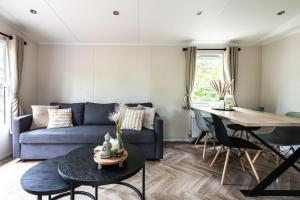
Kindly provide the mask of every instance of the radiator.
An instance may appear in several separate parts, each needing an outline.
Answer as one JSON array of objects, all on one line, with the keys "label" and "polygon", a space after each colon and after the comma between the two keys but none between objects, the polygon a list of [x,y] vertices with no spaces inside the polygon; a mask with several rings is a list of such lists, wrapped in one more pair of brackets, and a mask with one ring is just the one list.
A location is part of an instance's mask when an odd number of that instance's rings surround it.
[{"label": "radiator", "polygon": [[198,137],[200,133],[200,129],[198,127],[196,123],[194,112],[190,112],[190,128],[191,138],[196,138]]}]

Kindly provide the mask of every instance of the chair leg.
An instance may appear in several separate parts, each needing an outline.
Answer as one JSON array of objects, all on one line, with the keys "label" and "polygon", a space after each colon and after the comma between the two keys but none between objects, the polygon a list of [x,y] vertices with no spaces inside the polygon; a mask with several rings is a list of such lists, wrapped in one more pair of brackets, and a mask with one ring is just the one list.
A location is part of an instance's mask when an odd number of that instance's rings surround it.
[{"label": "chair leg", "polygon": [[240,149],[237,149],[238,153],[238,157],[241,167],[244,173],[245,171],[246,173],[245,169],[243,161],[242,161]]},{"label": "chair leg", "polygon": [[204,144],[203,155],[203,159],[204,161],[205,157],[207,146],[208,137],[208,133],[206,133],[204,139]]},{"label": "chair leg", "polygon": [[194,144],[195,145],[197,145],[200,139],[200,135],[199,135],[196,140]]},{"label": "chair leg", "polygon": [[[292,146],[291,148],[291,149],[294,154],[295,150]],[[299,158],[297,162],[300,164],[300,161]]]},{"label": "chair leg", "polygon": [[235,129],[232,134],[232,137],[234,137],[237,131]]},{"label": "chair leg", "polygon": [[[276,153],[275,157],[276,155],[276,167],[278,167],[279,166],[280,158]],[[280,147],[277,146],[277,150],[278,150],[280,154],[281,152]]]},{"label": "chair leg", "polygon": [[260,180],[260,179],[257,173],[256,168],[255,168],[249,155],[247,150],[245,150],[246,157],[248,161],[255,176],[259,184]]},{"label": "chair leg", "polygon": [[212,139],[213,143],[214,151],[216,150],[216,143],[215,138],[216,140],[215,133],[216,132],[212,131]]},{"label": "chair leg", "polygon": [[243,139],[243,130],[241,130],[240,133],[240,138]]},{"label": "chair leg", "polygon": [[[279,166],[280,158],[276,153],[276,168]],[[278,145],[277,148],[279,152],[280,154],[281,152],[280,148]],[[277,178],[276,181],[277,184],[279,182],[279,178]]]},{"label": "chair leg", "polygon": [[248,142],[249,140],[249,134],[246,130],[246,138]]},{"label": "chair leg", "polygon": [[262,150],[258,150],[255,156],[252,161],[253,165],[255,162],[262,152]]},{"label": "chair leg", "polygon": [[212,167],[218,157],[220,153],[223,148],[223,145],[221,145],[221,146],[215,155],[210,165],[210,167]]},{"label": "chair leg", "polygon": [[227,151],[226,157],[223,170],[221,181],[222,186],[223,185],[225,176],[227,169],[229,158],[230,152],[230,148],[228,148]]}]

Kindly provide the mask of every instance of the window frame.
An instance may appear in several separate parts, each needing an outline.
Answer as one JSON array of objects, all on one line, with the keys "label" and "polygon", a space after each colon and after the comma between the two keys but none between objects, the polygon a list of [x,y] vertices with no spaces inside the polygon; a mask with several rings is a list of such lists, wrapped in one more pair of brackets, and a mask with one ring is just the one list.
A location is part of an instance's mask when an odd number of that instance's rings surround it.
[{"label": "window frame", "polygon": [[[222,63],[221,68],[222,66],[222,73],[219,78],[222,80],[224,79],[223,68],[224,70],[224,50],[197,50],[196,60],[196,64],[195,75],[196,77],[196,74],[198,58],[202,55],[202,56],[209,55],[213,56],[214,55],[221,56]],[[213,106],[218,102],[212,101],[196,100],[192,98],[192,101],[194,106],[209,107]],[[195,86],[192,93],[193,94],[194,92]],[[195,80],[196,82],[196,79]],[[195,85],[195,82],[194,83]]]},{"label": "window frame", "polygon": [[8,111],[8,107],[9,97],[10,96],[8,90],[9,92],[9,88],[8,71],[8,56],[7,41],[4,39],[0,38],[0,45],[3,45],[4,49],[4,56],[3,54],[4,62],[4,72],[3,89],[3,105],[0,106],[3,106],[3,112],[1,117],[3,117],[3,121],[0,122],[1,123],[6,126],[6,125],[10,124],[8,122],[9,117],[8,114],[10,113],[6,111]]}]

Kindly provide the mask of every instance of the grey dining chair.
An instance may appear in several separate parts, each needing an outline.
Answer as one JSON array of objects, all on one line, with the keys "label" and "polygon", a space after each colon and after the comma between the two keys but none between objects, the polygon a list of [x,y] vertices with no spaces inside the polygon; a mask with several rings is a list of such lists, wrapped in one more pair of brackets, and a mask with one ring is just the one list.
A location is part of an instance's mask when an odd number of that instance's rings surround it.
[{"label": "grey dining chair", "polygon": [[197,138],[194,144],[196,145],[202,138],[204,138],[204,142],[203,157],[203,161],[205,158],[206,151],[207,147],[207,144],[209,139],[212,139],[213,145],[215,148],[215,140],[213,126],[213,121],[209,119],[205,119],[202,114],[201,111],[193,108],[194,109],[192,109],[195,115],[195,119],[197,126],[200,130],[199,136]]},{"label": "grey dining chair", "polygon": [[[270,145],[278,149],[280,153],[283,153],[283,155],[287,155],[290,151],[295,151],[294,146],[296,146],[300,144],[300,139],[299,135],[300,131],[300,127],[276,127],[271,133],[263,134],[259,134],[259,137],[265,141]],[[289,112],[285,114],[287,116],[300,118],[300,112]],[[280,158],[277,154],[276,157],[276,166],[278,166],[280,159]]]}]

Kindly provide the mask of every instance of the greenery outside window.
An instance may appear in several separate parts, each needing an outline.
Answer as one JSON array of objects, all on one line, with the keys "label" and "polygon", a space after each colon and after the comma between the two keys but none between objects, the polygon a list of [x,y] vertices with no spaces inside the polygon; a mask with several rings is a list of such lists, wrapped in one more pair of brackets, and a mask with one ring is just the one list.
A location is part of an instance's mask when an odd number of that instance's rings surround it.
[{"label": "greenery outside window", "polygon": [[192,95],[193,104],[211,105],[217,102],[218,100],[218,96],[215,90],[213,90],[210,84],[211,79],[212,80],[221,79],[223,78],[223,51],[198,51],[197,53],[197,57],[195,73],[195,78],[194,87]]}]

